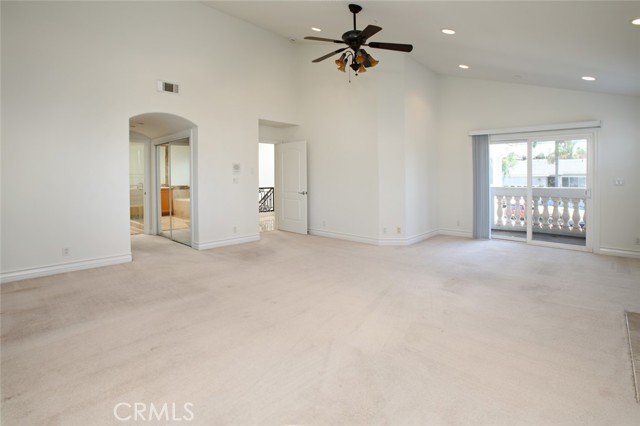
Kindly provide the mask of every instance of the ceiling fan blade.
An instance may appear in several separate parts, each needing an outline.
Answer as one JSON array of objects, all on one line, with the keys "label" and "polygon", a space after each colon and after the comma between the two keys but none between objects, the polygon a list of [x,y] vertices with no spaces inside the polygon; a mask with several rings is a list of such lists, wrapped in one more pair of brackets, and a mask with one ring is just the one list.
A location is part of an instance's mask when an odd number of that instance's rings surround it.
[{"label": "ceiling fan blade", "polygon": [[372,42],[366,45],[370,46],[369,47],[381,49],[398,51],[407,52],[412,52],[413,46],[409,44],[388,43],[382,42]]},{"label": "ceiling fan blade", "polygon": [[331,39],[318,37],[311,36],[307,36],[303,39],[317,41],[331,42],[335,43],[344,44],[344,41],[340,40]]},{"label": "ceiling fan blade", "polygon": [[369,38],[377,33],[382,30],[382,28],[377,26],[372,25],[368,25],[360,34],[359,36],[365,40]]},{"label": "ceiling fan blade", "polygon": [[311,61],[315,63],[320,62],[330,57],[347,49],[347,47],[345,47],[332,52],[328,54]]}]

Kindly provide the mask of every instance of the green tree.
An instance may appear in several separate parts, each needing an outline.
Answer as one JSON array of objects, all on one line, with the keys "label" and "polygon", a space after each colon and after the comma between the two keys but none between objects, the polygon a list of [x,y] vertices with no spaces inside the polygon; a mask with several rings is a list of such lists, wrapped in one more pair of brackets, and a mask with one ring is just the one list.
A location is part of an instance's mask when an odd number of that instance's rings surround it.
[{"label": "green tree", "polygon": [[[557,152],[559,159],[575,159],[586,158],[586,151],[579,147],[575,150],[576,141],[557,141]],[[552,152],[547,157],[549,164],[554,164],[556,159],[556,152]]]},{"label": "green tree", "polygon": [[512,168],[516,165],[517,161],[516,154],[512,152],[510,152],[506,156],[502,158],[502,170],[503,178],[508,176],[512,176],[510,174]]}]

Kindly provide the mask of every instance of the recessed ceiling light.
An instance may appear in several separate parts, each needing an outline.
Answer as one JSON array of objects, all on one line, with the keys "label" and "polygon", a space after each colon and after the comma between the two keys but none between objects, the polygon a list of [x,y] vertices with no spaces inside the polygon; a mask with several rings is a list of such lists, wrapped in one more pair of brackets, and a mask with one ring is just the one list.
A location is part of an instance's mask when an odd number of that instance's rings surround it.
[{"label": "recessed ceiling light", "polygon": [[640,18],[635,18],[637,19],[634,19],[630,22],[634,25],[636,25],[640,26]]},{"label": "recessed ceiling light", "polygon": [[595,81],[596,79],[595,77],[589,76],[584,76],[583,75],[582,80],[589,81]]},{"label": "recessed ceiling light", "polygon": [[463,69],[467,69],[471,68],[467,65],[461,64],[457,66],[460,68]]},{"label": "recessed ceiling light", "polygon": [[314,27],[310,28],[314,31],[319,32],[323,31],[322,30],[318,28]]},{"label": "recessed ceiling light", "polygon": [[448,35],[452,35],[456,33],[456,31],[452,29],[445,28],[441,30],[441,32]]}]

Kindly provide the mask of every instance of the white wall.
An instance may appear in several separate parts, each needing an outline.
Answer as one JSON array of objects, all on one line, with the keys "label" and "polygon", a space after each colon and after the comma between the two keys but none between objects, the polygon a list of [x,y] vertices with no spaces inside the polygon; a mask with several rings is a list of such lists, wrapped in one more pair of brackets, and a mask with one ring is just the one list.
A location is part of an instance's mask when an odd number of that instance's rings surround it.
[{"label": "white wall", "polygon": [[[603,121],[596,147],[597,157],[595,189],[601,215],[599,222],[600,248],[638,252],[640,248],[634,241],[640,236],[640,124],[640,98],[615,95],[592,93],[451,77],[441,77],[441,115],[439,156],[440,208],[439,222],[442,229],[470,234],[472,230],[472,195],[471,142],[467,132],[473,130],[517,127],[522,126],[597,120]],[[624,177],[626,184],[622,186],[613,186],[615,177]],[[460,226],[455,225],[459,219]]]},{"label": "white wall", "polygon": [[305,44],[299,47],[299,93],[301,97],[301,122],[298,137],[309,141],[309,180],[310,230],[319,234],[379,244],[403,244],[425,236],[428,232],[437,230],[437,211],[428,198],[435,195],[434,188],[437,173],[433,167],[437,148],[437,76],[417,63],[408,55],[396,52],[371,51],[381,64],[358,77],[352,75],[350,84],[348,74],[336,71],[332,59],[316,64],[310,61],[326,52],[326,46]]},{"label": "white wall", "polygon": [[431,235],[439,230],[438,183],[439,174],[438,149],[439,103],[439,77],[412,60],[407,60],[405,88],[405,126],[406,130],[405,157],[405,194],[406,200],[405,225],[407,237],[415,239],[427,235]]},{"label": "white wall", "polygon": [[320,63],[310,63],[314,59],[327,53],[327,45],[305,43],[299,45],[297,70],[299,77],[297,91],[299,95],[300,126],[297,130],[296,139],[308,141],[308,173],[309,227],[311,231],[329,233],[333,236],[375,242],[378,236],[378,100],[377,87],[381,66],[363,76],[352,76],[352,83],[348,83],[348,75],[337,71],[331,59]]},{"label": "white wall", "polygon": [[[293,90],[295,51],[287,40],[220,13],[197,2],[2,2],[2,264],[3,277],[36,272],[38,268],[81,262],[113,263],[130,259],[128,173],[129,117],[148,112],[165,112],[185,117],[198,126],[199,218],[203,218],[194,241],[203,248],[259,237],[256,228],[255,188],[258,184],[257,165],[258,118],[296,123],[296,98]],[[180,83],[180,95],[156,92],[157,79]],[[242,172],[237,183],[233,184],[232,166],[235,162],[241,164]],[[69,247],[72,255],[62,258],[61,247]]]}]

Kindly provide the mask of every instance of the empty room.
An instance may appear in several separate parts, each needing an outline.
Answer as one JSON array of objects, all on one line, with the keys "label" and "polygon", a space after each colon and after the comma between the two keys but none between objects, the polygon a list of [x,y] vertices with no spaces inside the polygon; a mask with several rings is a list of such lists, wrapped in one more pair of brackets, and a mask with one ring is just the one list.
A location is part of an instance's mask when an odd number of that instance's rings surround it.
[{"label": "empty room", "polygon": [[0,1],[1,37],[0,420],[3,425],[184,425],[633,426],[640,420],[640,1]]}]

